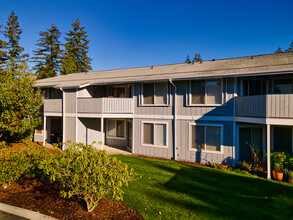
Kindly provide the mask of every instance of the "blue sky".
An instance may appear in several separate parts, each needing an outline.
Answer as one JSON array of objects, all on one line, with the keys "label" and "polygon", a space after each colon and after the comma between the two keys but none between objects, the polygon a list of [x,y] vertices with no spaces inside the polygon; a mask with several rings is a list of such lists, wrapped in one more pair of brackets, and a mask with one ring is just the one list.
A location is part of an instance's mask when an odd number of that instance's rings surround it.
[{"label": "blue sky", "polygon": [[51,24],[55,24],[62,33],[61,43],[66,33],[71,27],[72,21],[79,17],[82,25],[86,27],[90,44],[89,56],[93,59],[92,64],[93,70],[98,70],[168,64],[184,62],[188,53],[192,57],[199,52],[204,60],[236,57],[272,53],[280,46],[286,50],[293,39],[293,0],[280,0],[276,1],[266,0],[189,0],[123,0],[119,1],[113,0],[96,1],[84,0],[1,0],[0,15],[0,24],[5,25],[8,17],[13,9],[19,18],[20,25],[23,30],[20,43],[31,56],[40,32],[46,30]]}]

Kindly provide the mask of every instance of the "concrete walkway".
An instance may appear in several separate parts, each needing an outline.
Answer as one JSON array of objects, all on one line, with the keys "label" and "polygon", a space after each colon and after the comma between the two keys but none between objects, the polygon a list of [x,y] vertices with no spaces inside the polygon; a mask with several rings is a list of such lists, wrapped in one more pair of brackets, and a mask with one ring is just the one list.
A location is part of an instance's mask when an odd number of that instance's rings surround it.
[{"label": "concrete walkway", "polygon": [[36,212],[21,208],[9,205],[2,203],[0,203],[0,219],[3,220],[24,220],[28,219],[35,220],[56,220],[56,219]]},{"label": "concrete walkway", "polygon": [[[104,150],[108,153],[106,154],[112,155],[116,154],[131,155],[132,153],[125,147],[112,147],[105,145],[104,144],[103,150]],[[100,147],[96,147],[100,150],[101,150],[101,147],[99,146]]]}]

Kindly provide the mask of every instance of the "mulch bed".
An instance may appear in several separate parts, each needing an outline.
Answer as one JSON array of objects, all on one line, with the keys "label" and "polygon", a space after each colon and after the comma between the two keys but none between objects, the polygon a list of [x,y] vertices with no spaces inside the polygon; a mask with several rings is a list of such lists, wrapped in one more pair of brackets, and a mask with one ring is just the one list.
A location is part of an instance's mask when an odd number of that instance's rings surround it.
[{"label": "mulch bed", "polygon": [[57,183],[44,179],[32,177],[21,177],[20,179],[12,183],[5,188],[0,186],[0,202],[38,212],[59,219],[134,219],[143,219],[141,215],[128,207],[117,202],[105,199],[101,199],[97,207],[91,212],[87,212],[84,201],[74,197],[67,199],[60,197],[60,191],[63,189]]}]

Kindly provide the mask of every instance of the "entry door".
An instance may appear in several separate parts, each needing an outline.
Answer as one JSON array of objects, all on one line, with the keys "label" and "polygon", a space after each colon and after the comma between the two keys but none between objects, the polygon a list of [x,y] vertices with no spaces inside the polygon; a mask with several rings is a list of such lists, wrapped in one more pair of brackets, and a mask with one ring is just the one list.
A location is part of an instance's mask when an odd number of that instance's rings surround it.
[{"label": "entry door", "polygon": [[262,128],[240,128],[239,131],[239,159],[242,161],[252,161],[252,154],[249,143],[250,144],[254,145],[254,147],[260,149],[260,158],[262,158]]}]

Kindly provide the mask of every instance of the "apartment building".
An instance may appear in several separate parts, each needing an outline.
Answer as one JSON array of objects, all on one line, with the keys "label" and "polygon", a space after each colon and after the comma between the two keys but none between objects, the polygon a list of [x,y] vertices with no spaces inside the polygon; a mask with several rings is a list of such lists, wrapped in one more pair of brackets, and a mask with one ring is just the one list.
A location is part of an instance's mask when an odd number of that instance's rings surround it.
[{"label": "apartment building", "polygon": [[272,150],[293,152],[293,53],[282,53],[208,61],[144,67],[79,73],[55,77],[36,81],[35,86],[45,91],[45,98],[42,112],[43,122],[41,126],[36,129],[34,136],[35,141],[50,142],[64,142],[68,140],[89,144],[94,141],[111,146],[116,146],[128,148],[135,154],[205,163],[234,164],[238,161],[251,160],[250,144],[260,149],[263,159],[267,161],[270,172],[270,159],[264,156]]}]

